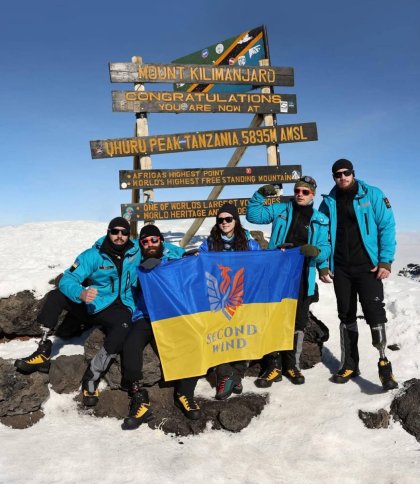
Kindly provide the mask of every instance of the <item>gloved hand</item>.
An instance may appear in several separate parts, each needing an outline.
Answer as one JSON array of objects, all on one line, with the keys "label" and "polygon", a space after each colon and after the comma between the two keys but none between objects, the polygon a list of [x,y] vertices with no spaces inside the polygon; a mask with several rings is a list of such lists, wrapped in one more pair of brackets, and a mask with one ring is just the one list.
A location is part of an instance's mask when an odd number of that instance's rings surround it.
[{"label": "gloved hand", "polygon": [[308,244],[306,244],[300,247],[300,249],[301,254],[302,254],[306,257],[316,257],[320,252],[320,251],[316,246]]},{"label": "gloved hand", "polygon": [[263,186],[258,189],[258,192],[265,197],[270,196],[272,196],[276,194],[276,190],[274,186],[269,184]]},{"label": "gloved hand", "polygon": [[153,269],[161,263],[161,259],[152,257],[146,259],[141,262],[140,267],[145,270],[149,271]]}]

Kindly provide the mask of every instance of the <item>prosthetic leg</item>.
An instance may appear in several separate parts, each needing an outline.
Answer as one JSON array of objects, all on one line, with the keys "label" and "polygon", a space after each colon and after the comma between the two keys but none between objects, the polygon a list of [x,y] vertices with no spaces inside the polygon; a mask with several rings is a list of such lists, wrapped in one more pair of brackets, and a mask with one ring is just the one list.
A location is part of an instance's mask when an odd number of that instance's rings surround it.
[{"label": "prosthetic leg", "polygon": [[386,332],[384,323],[378,323],[370,326],[372,338],[372,345],[378,349],[380,357],[378,364],[379,377],[381,381],[383,387],[385,391],[397,388],[398,384],[393,375],[391,362],[387,359],[385,355],[386,341]]},{"label": "prosthetic leg", "polygon": [[107,353],[107,352],[103,346],[98,353],[94,356],[84,374],[82,380],[82,388],[83,404],[89,407],[94,406],[98,403],[99,395],[98,387],[101,376],[106,372],[116,355]]},{"label": "prosthetic leg", "polygon": [[41,327],[43,334],[38,346],[37,350],[26,358],[18,359],[14,362],[15,368],[22,373],[26,374],[30,374],[36,371],[44,373],[48,373],[50,368],[50,361],[52,346],[52,341],[47,337],[53,334],[51,328]]}]

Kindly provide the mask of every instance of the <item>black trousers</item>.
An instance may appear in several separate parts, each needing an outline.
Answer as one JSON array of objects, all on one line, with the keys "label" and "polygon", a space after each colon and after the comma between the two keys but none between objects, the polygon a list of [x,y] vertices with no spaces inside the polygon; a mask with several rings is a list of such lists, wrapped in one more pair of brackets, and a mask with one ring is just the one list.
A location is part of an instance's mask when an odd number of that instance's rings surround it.
[{"label": "black trousers", "polygon": [[131,311],[126,307],[121,304],[115,303],[103,310],[93,315],[89,315],[83,302],[79,304],[72,301],[68,298],[58,289],[48,292],[44,305],[37,316],[37,321],[42,325],[52,329],[56,327],[58,322],[59,317],[63,310],[66,311],[75,319],[82,322],[101,327],[105,334],[104,347],[107,353],[111,355],[120,353],[123,348],[124,341],[128,335],[131,324]]},{"label": "black trousers", "polygon": [[[147,344],[152,344],[157,354],[157,349],[150,321],[143,318],[133,323],[128,336],[124,343],[123,352],[123,372],[124,378],[128,383],[143,380],[143,352]],[[192,377],[175,381],[174,385],[176,392],[185,395],[189,398],[193,397],[195,388],[198,381],[198,377]]]},{"label": "black trousers", "polygon": [[357,298],[358,296],[366,322],[370,325],[387,322],[384,301],[384,295],[383,284],[381,280],[376,279],[376,272],[370,272],[372,267],[369,265],[361,266],[336,266],[334,273],[334,288],[337,301],[337,305],[338,315],[340,322],[346,325],[356,322],[357,312]]}]

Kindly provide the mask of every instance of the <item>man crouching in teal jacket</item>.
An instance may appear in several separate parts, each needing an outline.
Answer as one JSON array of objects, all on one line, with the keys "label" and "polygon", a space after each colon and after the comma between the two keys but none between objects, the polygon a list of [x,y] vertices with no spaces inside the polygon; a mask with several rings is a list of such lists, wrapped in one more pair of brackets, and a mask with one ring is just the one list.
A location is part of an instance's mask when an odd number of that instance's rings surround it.
[{"label": "man crouching in teal jacket", "polygon": [[49,372],[52,342],[48,337],[57,326],[60,314],[64,310],[68,312],[67,317],[77,321],[101,327],[105,334],[104,345],[91,361],[82,379],[83,404],[87,406],[97,405],[99,395],[97,387],[101,376],[107,369],[116,355],[122,351],[124,341],[129,332],[135,304],[134,296],[136,291],[137,281],[136,267],[140,262],[140,253],[138,241],[129,239],[130,225],[123,217],[116,217],[110,221],[106,235],[98,240],[92,247],[78,256],[72,266],[64,272],[59,284],[59,288],[48,293],[46,301],[36,319],[44,330],[44,335],[37,350],[29,357],[15,360],[15,368],[24,373],[31,373],[35,371]]}]

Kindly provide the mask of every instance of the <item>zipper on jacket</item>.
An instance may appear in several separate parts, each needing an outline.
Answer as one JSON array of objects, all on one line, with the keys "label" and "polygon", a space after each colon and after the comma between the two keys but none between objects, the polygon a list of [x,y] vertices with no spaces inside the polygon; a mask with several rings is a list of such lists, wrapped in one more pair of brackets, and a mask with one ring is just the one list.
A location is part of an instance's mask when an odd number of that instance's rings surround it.
[{"label": "zipper on jacket", "polygon": [[131,275],[129,271],[127,274],[125,289],[124,291],[126,294],[128,287],[129,289],[131,279]]},{"label": "zipper on jacket", "polygon": [[369,234],[368,218],[368,217],[366,213],[364,215],[366,230],[368,236]]},{"label": "zipper on jacket", "polygon": [[114,290],[114,280],[111,276],[110,278],[111,284],[111,291],[113,294]]}]

